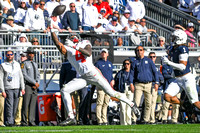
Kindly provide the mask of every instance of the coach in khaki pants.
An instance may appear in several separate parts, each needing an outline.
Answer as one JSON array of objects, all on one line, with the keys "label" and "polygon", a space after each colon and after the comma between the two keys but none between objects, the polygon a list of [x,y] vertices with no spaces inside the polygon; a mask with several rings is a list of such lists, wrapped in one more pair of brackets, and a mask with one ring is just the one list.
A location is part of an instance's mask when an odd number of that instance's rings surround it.
[{"label": "coach in khaki pants", "polygon": [[[139,106],[142,95],[143,94],[144,94],[145,104],[144,117],[144,121],[142,121],[143,124],[147,124],[148,123],[150,119],[151,105],[151,101],[152,97],[151,92],[152,82],[154,78],[155,80],[155,86],[154,84],[155,89],[158,89],[159,80],[157,72],[156,67],[152,60],[144,56],[144,49],[142,46],[138,46],[135,50],[136,58],[133,62],[131,68],[133,71],[133,75],[135,84],[135,88],[134,99],[137,106]],[[136,122],[136,118],[134,115],[134,120],[132,121]]]},{"label": "coach in khaki pants", "polygon": [[5,126],[4,123],[4,103],[5,99],[2,95],[2,93],[0,93],[0,126]]}]

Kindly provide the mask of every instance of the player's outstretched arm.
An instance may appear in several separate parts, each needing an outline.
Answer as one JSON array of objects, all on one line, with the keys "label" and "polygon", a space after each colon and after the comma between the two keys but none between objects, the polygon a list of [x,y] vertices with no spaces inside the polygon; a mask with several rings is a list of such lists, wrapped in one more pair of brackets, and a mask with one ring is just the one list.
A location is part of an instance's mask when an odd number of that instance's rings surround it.
[{"label": "player's outstretched arm", "polygon": [[92,55],[92,49],[90,45],[85,45],[87,46],[83,49],[84,48],[79,48],[78,51],[85,55],[89,57],[90,56]]},{"label": "player's outstretched arm", "polygon": [[53,32],[51,32],[52,39],[54,43],[58,49],[63,55],[67,56],[67,51],[63,44],[60,42],[59,41],[57,35]]}]

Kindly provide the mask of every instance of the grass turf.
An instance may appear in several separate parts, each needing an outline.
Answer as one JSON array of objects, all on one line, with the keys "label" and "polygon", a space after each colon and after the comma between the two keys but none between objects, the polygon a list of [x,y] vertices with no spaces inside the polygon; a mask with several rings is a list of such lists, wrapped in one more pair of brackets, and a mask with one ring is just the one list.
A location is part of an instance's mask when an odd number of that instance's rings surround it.
[{"label": "grass turf", "polygon": [[13,133],[19,132],[24,133],[36,132],[39,133],[43,132],[45,133],[50,132],[48,133],[73,132],[73,133],[80,132],[89,133],[100,132],[104,133],[107,132],[111,133],[126,132],[149,132],[158,133],[156,132],[163,133],[179,132],[182,133],[200,133],[200,124],[167,124],[163,125],[159,124],[161,125],[135,125],[125,126],[117,125],[99,126],[94,125],[92,126],[62,126],[64,127],[58,126],[44,126],[26,127],[0,127],[0,132],[2,133],[6,132]]}]

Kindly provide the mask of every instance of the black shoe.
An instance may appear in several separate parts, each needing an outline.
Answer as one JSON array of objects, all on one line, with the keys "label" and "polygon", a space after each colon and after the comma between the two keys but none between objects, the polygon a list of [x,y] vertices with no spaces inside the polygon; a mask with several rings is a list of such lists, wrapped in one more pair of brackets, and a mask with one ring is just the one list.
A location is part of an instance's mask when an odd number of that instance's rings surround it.
[{"label": "black shoe", "polygon": [[108,125],[107,121],[106,123],[102,123],[102,125]]},{"label": "black shoe", "polygon": [[154,122],[151,122],[148,124],[152,125],[156,125],[158,123]]},{"label": "black shoe", "polygon": [[132,108],[132,111],[136,116],[138,119],[140,117],[141,113],[139,110],[139,108],[137,108],[136,103],[133,101],[134,104]]},{"label": "black shoe", "polygon": [[29,126],[38,126],[34,123],[29,123]]},{"label": "black shoe", "polygon": [[149,124],[149,122],[143,121],[140,123],[145,125]]},{"label": "black shoe", "polygon": [[167,121],[168,120],[164,120],[163,119],[162,124],[168,124]]},{"label": "black shoe", "polygon": [[98,123],[98,125],[103,125],[103,123]]},{"label": "black shoe", "polygon": [[132,121],[132,125],[136,125],[136,122],[134,121]]},{"label": "black shoe", "polygon": [[77,123],[75,118],[71,119],[73,118],[67,118],[66,120],[60,123],[59,122],[59,126],[63,126],[72,125],[76,125]]},{"label": "black shoe", "polygon": [[21,123],[21,126],[27,126],[29,125],[25,123]]}]

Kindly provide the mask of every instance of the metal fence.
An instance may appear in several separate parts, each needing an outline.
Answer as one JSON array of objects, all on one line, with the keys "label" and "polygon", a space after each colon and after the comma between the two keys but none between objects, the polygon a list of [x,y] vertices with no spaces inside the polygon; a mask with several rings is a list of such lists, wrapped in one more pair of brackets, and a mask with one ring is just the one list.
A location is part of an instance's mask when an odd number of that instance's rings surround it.
[{"label": "metal fence", "polygon": [[[26,33],[27,37],[30,39],[34,38],[32,37],[36,37],[40,40],[40,45],[38,46],[33,46],[36,50],[35,60],[37,63],[40,71],[45,70],[43,69],[52,70],[56,70],[61,64],[63,60],[62,56],[53,43],[51,38],[52,37],[45,33]],[[137,45],[132,44],[131,40],[131,36],[123,33],[124,34],[110,34],[111,38],[116,41],[119,37],[123,38],[125,46],[114,46],[113,48],[114,52],[113,57],[114,59],[113,64],[118,64],[122,63],[123,59],[127,58],[131,56],[134,56],[134,49],[135,49]],[[0,45],[0,63],[4,61],[5,57],[5,52],[8,48],[13,50],[15,54],[15,59],[19,61],[20,59],[19,52],[24,52],[18,48],[17,50],[17,46],[10,45],[15,41],[11,39],[9,38],[16,38],[15,40],[19,37],[19,33],[15,33],[9,34],[6,33],[1,35],[3,38],[5,45]],[[155,47],[156,43],[152,43],[148,43],[151,38],[151,34],[146,34],[144,35],[140,35],[141,44],[139,45],[143,45],[147,50],[147,55],[149,51],[155,51],[158,57],[158,60],[165,52],[164,48],[156,47]],[[190,53],[191,59],[191,64],[196,64],[197,62],[197,57],[200,55],[198,54],[200,50],[199,48],[190,48],[191,52]],[[98,57],[101,49],[103,48],[101,47],[108,48],[110,47],[108,46],[95,46],[92,43],[93,47],[93,58],[96,59],[92,61],[96,62],[95,61]],[[60,41],[63,41],[63,35],[67,35],[69,33],[62,33],[62,35],[58,34]],[[116,69],[121,68],[116,65]],[[155,44],[155,45],[152,46],[152,44]],[[156,40],[152,40],[154,41],[156,42]],[[9,43],[7,42],[10,41]]]}]

